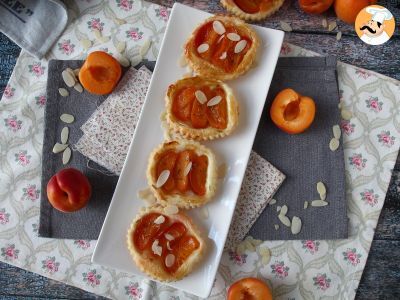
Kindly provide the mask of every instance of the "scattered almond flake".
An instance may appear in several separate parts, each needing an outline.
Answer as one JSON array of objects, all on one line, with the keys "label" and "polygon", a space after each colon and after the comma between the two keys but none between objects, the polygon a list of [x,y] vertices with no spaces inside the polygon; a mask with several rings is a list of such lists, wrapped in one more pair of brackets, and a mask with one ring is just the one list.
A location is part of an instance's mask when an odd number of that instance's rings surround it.
[{"label": "scattered almond flake", "polygon": [[69,134],[69,129],[68,127],[64,127],[61,132],[61,142],[62,144],[66,144],[68,140]]},{"label": "scattered almond flake", "polygon": [[336,151],[338,148],[340,144],[339,140],[335,138],[333,138],[330,140],[329,147],[331,151]]},{"label": "scattered almond flake", "polygon": [[280,26],[283,31],[290,32],[292,31],[292,28],[290,24],[286,22],[282,21],[280,21]]},{"label": "scattered almond flake", "polygon": [[232,41],[240,41],[241,37],[236,33],[228,33],[227,36],[228,39]]},{"label": "scattered almond flake", "polygon": [[322,200],[326,200],[326,194],[320,194],[320,199]]},{"label": "scattered almond flake", "polygon": [[174,205],[168,205],[164,208],[164,212],[169,215],[177,214],[179,211],[178,207]]},{"label": "scattered almond flake", "polygon": [[139,198],[146,201],[147,203],[147,204],[151,205],[155,203],[156,201],[156,199],[150,188],[148,188],[138,191],[137,195],[138,197]]},{"label": "scattered almond flake", "polygon": [[157,238],[152,244],[151,250],[152,248],[153,253],[159,256],[163,255],[162,254],[162,247],[157,244],[159,244],[159,240]]},{"label": "scattered almond flake", "polygon": [[92,31],[97,39],[101,38],[102,36],[101,30],[100,32],[98,29],[93,29]]},{"label": "scattered almond flake", "polygon": [[271,258],[270,256],[263,256],[261,261],[263,265],[266,265],[270,262]]},{"label": "scattered almond flake", "polygon": [[261,246],[259,249],[259,253],[261,256],[265,256],[270,255],[270,250],[269,248],[265,246]]},{"label": "scattered almond flake", "polygon": [[293,235],[294,235],[298,234],[301,230],[302,226],[302,222],[300,218],[296,216],[293,216],[291,226],[291,231]]},{"label": "scattered almond flake", "polygon": [[243,51],[247,44],[247,41],[246,40],[242,40],[240,41],[236,44],[234,49],[234,53],[236,53],[236,54],[241,52],[242,51]]},{"label": "scattered almond flake", "polygon": [[287,214],[288,209],[287,205],[283,205],[280,211],[280,214],[285,215]]},{"label": "scattered almond flake", "polygon": [[204,219],[208,219],[209,217],[209,212],[207,207],[203,207],[202,209],[201,207],[201,212],[203,220]]},{"label": "scattered almond flake", "polygon": [[224,34],[222,35],[221,35],[217,41],[217,44],[220,43],[225,36]]},{"label": "scattered almond flake", "polygon": [[68,147],[64,150],[62,158],[63,165],[69,164],[68,163],[70,160],[72,152],[70,148]]},{"label": "scattered almond flake", "polygon": [[183,55],[182,54],[178,62],[178,65],[183,68],[187,66],[187,61],[185,56]]},{"label": "scattered almond flake", "polygon": [[60,117],[60,120],[65,123],[68,123],[69,124],[74,122],[74,117],[73,115],[64,113],[64,115],[63,113]]},{"label": "scattered almond flake", "polygon": [[115,24],[120,25],[126,24],[126,21],[123,19],[118,18],[114,18],[113,20]]},{"label": "scattered almond flake", "polygon": [[336,21],[331,21],[330,23],[329,21],[328,27],[328,31],[333,31],[337,26],[337,25]]},{"label": "scattered almond flake", "polygon": [[224,26],[220,21],[216,20],[213,23],[213,28],[216,33],[220,35],[224,34],[226,31]]},{"label": "scattered almond flake", "polygon": [[271,202],[270,200],[269,205],[273,205],[276,204],[277,200],[276,202],[276,199],[271,199]]},{"label": "scattered almond flake", "polygon": [[222,99],[222,97],[218,95],[219,96],[216,96],[212,98],[208,101],[207,106],[213,106],[219,104]]},{"label": "scattered almond flake", "polygon": [[336,139],[340,139],[341,135],[341,130],[339,125],[334,125],[332,128],[333,134]]},{"label": "scattered almond flake", "polygon": [[75,80],[76,82],[76,76],[74,72],[71,68],[66,68],[65,71],[69,73]]},{"label": "scattered almond flake", "polygon": [[126,47],[126,42],[124,41],[119,41],[116,46],[116,50],[120,53],[123,53],[125,51]]},{"label": "scattered almond flake", "polygon": [[68,146],[68,144],[64,144],[56,143],[53,147],[52,152],[55,153],[59,153],[65,150]]},{"label": "scattered almond flake", "polygon": [[222,59],[226,59],[227,55],[227,52],[223,52],[220,56],[219,59],[224,60]]},{"label": "scattered almond flake", "polygon": [[163,170],[160,174],[157,180],[155,187],[158,188],[162,187],[166,182],[168,179],[170,175],[170,171],[168,170]]},{"label": "scattered almond flake", "polygon": [[286,226],[289,227],[291,226],[291,222],[289,218],[287,216],[280,214],[279,213],[278,217],[281,222]]},{"label": "scattered almond flake", "polygon": [[125,56],[119,55],[118,55],[117,59],[120,64],[124,67],[128,67],[132,64],[131,63]]},{"label": "scattered almond flake", "polygon": [[316,207],[320,207],[328,205],[328,202],[327,202],[323,200],[314,200],[311,202],[311,206]]},{"label": "scattered almond flake", "polygon": [[264,242],[262,240],[254,239],[250,242],[252,242],[252,244],[256,247],[262,244]]},{"label": "scattered almond flake", "polygon": [[175,256],[172,254],[168,254],[165,259],[165,264],[167,268],[170,268],[175,262]]},{"label": "scattered almond flake", "polygon": [[62,77],[65,84],[69,87],[73,87],[75,85],[76,81],[74,77],[74,76],[71,75],[68,71],[64,70],[63,72],[62,70]]},{"label": "scattered almond flake", "polygon": [[342,119],[346,120],[350,120],[352,118],[352,114],[351,111],[344,109],[341,110],[341,115]]},{"label": "scattered almond flake", "polygon": [[196,90],[195,92],[195,96],[199,103],[203,104],[207,102],[207,98],[205,94],[200,90]]},{"label": "scattered almond flake", "polygon": [[130,59],[131,65],[133,67],[137,66],[138,65],[142,62],[143,58],[141,55],[137,55],[135,56]]},{"label": "scattered almond flake", "polygon": [[169,241],[170,241],[174,240],[174,236],[173,236],[170,234],[166,233],[165,235],[164,233],[165,238]]},{"label": "scattered almond flake", "polygon": [[167,249],[171,251],[172,249],[170,246],[170,241],[167,241],[167,245],[166,243]]},{"label": "scattered almond flake", "polygon": [[340,31],[339,30],[336,36],[336,40],[338,41],[341,40],[342,36],[342,32]]},{"label": "scattered almond flake", "polygon": [[63,97],[65,97],[69,96],[69,92],[64,88],[59,88],[58,90],[60,95]]},{"label": "scattered almond flake", "polygon": [[238,246],[237,245],[236,252],[238,255],[242,255],[244,254],[246,249],[245,250],[245,245],[242,243],[241,242]]},{"label": "scattered almond flake", "polygon": [[308,201],[305,201],[303,207],[303,209],[307,209],[308,207]]},{"label": "scattered almond flake", "polygon": [[253,242],[247,241],[245,242],[246,248],[246,249],[252,252],[255,252],[256,250],[255,246],[251,243]]},{"label": "scattered almond flake", "polygon": [[342,109],[343,105],[344,104],[340,101],[338,104],[338,108],[341,109]]},{"label": "scattered almond flake", "polygon": [[225,177],[226,175],[227,169],[227,165],[225,163],[221,163],[223,164],[219,165],[217,173],[218,173],[218,178],[221,179]]},{"label": "scattered almond flake", "polygon": [[86,39],[82,39],[81,41],[80,39],[80,42],[82,46],[85,50],[89,49],[92,45],[92,42],[90,40]]},{"label": "scattered almond flake", "polygon": [[182,77],[184,78],[188,78],[193,76],[193,73],[191,72],[187,72],[183,74]]},{"label": "scattered almond flake", "polygon": [[279,229],[279,225],[277,224],[274,225],[275,230],[278,230]]},{"label": "scattered almond flake", "polygon": [[74,86],[74,89],[80,93],[84,92],[83,91],[83,88],[80,83],[76,83]]},{"label": "scattered almond flake", "polygon": [[79,76],[80,68],[76,68],[78,69],[74,69],[73,71],[76,77],[78,78]]},{"label": "scattered almond flake", "polygon": [[281,210],[281,206],[278,205],[276,209],[277,209],[277,213],[278,212]]},{"label": "scattered almond flake", "polygon": [[324,183],[320,181],[319,181],[316,186],[317,191],[320,195],[322,194],[326,194],[326,188]]},{"label": "scattered almond flake", "polygon": [[322,24],[323,28],[327,28],[328,26],[327,19],[325,18],[322,19]]},{"label": "scattered almond flake", "polygon": [[202,43],[204,44],[199,45],[197,49],[198,53],[200,53],[200,54],[205,52],[209,49],[209,45],[206,43]]},{"label": "scattered almond flake", "polygon": [[141,47],[139,51],[139,53],[143,58],[146,55],[150,48],[152,41],[152,40],[148,38],[147,40],[146,38],[146,40]]},{"label": "scattered almond flake", "polygon": [[158,225],[164,223],[165,221],[165,217],[162,215],[158,216],[154,221],[154,223]]},{"label": "scattered almond flake", "polygon": [[192,162],[190,161],[187,165],[184,171],[184,176],[187,176],[189,173],[192,167]]}]

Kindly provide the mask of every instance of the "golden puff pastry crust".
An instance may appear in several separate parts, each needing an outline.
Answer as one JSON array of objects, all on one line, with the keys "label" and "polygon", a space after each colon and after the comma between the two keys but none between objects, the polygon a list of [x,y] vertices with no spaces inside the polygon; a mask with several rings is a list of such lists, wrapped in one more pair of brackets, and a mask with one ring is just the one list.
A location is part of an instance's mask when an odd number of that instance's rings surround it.
[{"label": "golden puff pastry crust", "polygon": [[[193,271],[195,268],[203,258],[206,251],[206,243],[199,230],[188,216],[181,212],[172,215],[165,213],[164,208],[158,204],[153,206],[147,207],[142,209],[132,222],[127,233],[127,245],[130,253],[135,263],[141,271],[147,274],[157,280],[166,282],[177,281],[183,278]],[[181,266],[173,273],[167,272],[162,264],[164,262],[156,257],[149,255],[149,252],[142,252],[134,245],[133,236],[139,220],[150,213],[158,213],[169,218],[169,223],[180,222],[185,226],[187,230],[186,234],[195,237],[199,243],[199,247],[193,251]],[[152,251],[150,248],[146,251]]]},{"label": "golden puff pastry crust", "polygon": [[[260,41],[258,36],[254,30],[250,26],[240,19],[236,17],[221,15],[216,15],[207,19],[197,27],[187,41],[184,47],[184,51],[186,59],[189,65],[195,72],[197,74],[203,77],[216,79],[219,80],[230,80],[236,78],[249,70],[256,59],[258,49],[260,45]],[[212,63],[204,59],[198,55],[198,47],[196,44],[196,38],[202,27],[209,23],[214,23],[214,21],[219,21],[225,26],[230,26],[234,27],[241,37],[245,36],[251,41],[251,45],[245,54],[238,66],[231,72],[226,72],[223,68]]]},{"label": "golden puff pastry crust", "polygon": [[[178,207],[187,209],[201,206],[212,200],[217,188],[218,180],[216,156],[211,151],[211,150],[197,142],[185,140],[166,141],[160,145],[150,154],[147,171],[147,180],[150,187],[155,195],[158,202],[163,205],[174,205]],[[184,194],[175,193],[171,194],[165,193],[162,188],[157,188],[156,185],[158,179],[157,174],[157,164],[164,153],[170,150],[180,152],[184,150],[191,150],[199,156],[204,155],[207,157],[208,161],[207,171],[205,185],[205,195],[198,195],[190,191],[189,191]]]},{"label": "golden puff pastry crust", "polygon": [[255,13],[249,13],[244,11],[236,4],[234,0],[220,0],[221,3],[228,11],[242,19],[248,21],[258,21],[266,18],[270,16],[276,12],[283,5],[284,1],[285,0],[271,0],[271,2],[269,6],[265,8],[259,9],[261,10]]},{"label": "golden puff pastry crust", "polygon": [[[203,140],[212,140],[217,138],[221,138],[230,134],[234,131],[238,124],[239,112],[239,108],[232,89],[226,84],[218,80],[208,79],[196,76],[178,80],[178,81],[170,85],[166,94],[166,112],[167,130],[170,135],[174,133],[186,139]],[[173,102],[179,92],[186,87],[203,87],[205,86],[214,87],[218,86],[222,88],[225,93],[225,97],[227,113],[226,112],[227,121],[226,128],[222,129],[212,127],[210,124],[205,128],[194,128],[190,125],[178,119],[173,112]]]}]

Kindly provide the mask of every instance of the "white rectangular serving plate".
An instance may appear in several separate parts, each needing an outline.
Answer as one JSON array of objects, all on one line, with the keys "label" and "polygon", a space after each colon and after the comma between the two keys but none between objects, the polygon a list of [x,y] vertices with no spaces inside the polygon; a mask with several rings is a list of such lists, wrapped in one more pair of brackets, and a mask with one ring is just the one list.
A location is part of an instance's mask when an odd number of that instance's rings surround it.
[{"label": "white rectangular serving plate", "polygon": [[[107,214],[91,262],[146,277],[135,265],[129,253],[126,242],[127,231],[133,219],[145,202],[137,198],[137,192],[147,187],[146,174],[148,157],[152,150],[163,141],[160,116],[165,109],[164,96],[169,85],[182,77],[188,71],[177,63],[182,55],[183,45],[196,26],[211,15],[205,12],[176,3],[173,8],[140,118],[120,177]],[[228,168],[225,178],[219,184],[215,199],[206,205],[209,215],[207,219],[201,216],[201,208],[188,211],[193,220],[208,238],[207,243],[208,252],[195,271],[180,281],[165,283],[173,287],[204,298],[209,295],[217,271],[234,210],[264,105],[280,51],[284,33],[277,30],[253,26],[261,40],[259,58],[254,67],[244,75],[227,83],[232,87],[239,102],[239,126],[230,137],[203,143],[213,150],[219,161],[227,164]]]}]

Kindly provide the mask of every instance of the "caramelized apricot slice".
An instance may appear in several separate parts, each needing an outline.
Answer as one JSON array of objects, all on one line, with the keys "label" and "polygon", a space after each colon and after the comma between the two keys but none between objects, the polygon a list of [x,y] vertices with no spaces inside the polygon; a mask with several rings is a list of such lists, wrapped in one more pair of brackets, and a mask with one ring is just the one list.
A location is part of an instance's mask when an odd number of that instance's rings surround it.
[{"label": "caramelized apricot slice", "polygon": [[152,242],[153,242],[155,237],[164,230],[167,225],[168,217],[165,216],[166,220],[161,224],[157,224],[153,222],[162,214],[156,213],[151,213],[144,216],[139,220],[137,221],[137,225],[135,230],[133,234],[134,243],[135,247],[141,251],[145,250],[147,248],[151,247]]},{"label": "caramelized apricot slice", "polygon": [[178,155],[175,151],[171,150],[164,152],[157,165],[157,179],[164,170],[168,170],[170,171],[170,175],[165,183],[162,187],[162,188],[165,192],[169,192],[173,190],[175,187],[175,180],[173,174],[173,172]]},{"label": "caramelized apricot slice", "polygon": [[222,96],[222,100],[217,104],[212,106],[207,107],[207,119],[211,126],[218,129],[225,129],[227,126],[227,102],[225,98],[225,94],[223,90],[219,88],[217,88],[215,92],[216,92],[216,96]]},{"label": "caramelized apricot slice", "polygon": [[189,190],[189,178],[187,173],[186,175],[188,165],[191,161],[192,156],[192,151],[186,150],[179,153],[178,156],[175,167],[174,173],[175,175],[176,187],[179,191],[183,193]]},{"label": "caramelized apricot slice", "polygon": [[179,93],[173,102],[172,109],[174,116],[178,118],[180,120],[186,122],[191,120],[191,114],[193,103],[195,99],[195,93],[196,89],[193,87],[188,87],[179,92]]},{"label": "caramelized apricot slice", "polygon": [[191,114],[191,121],[193,128],[198,128],[198,129],[202,128],[206,128],[208,124],[206,113],[207,108],[206,104],[202,104],[198,101],[196,99],[193,103]]},{"label": "caramelized apricot slice", "polygon": [[199,242],[195,237],[188,235],[187,235],[183,237],[174,245],[173,249],[173,253],[175,256],[175,261],[173,265],[169,268],[168,268],[170,272],[174,273],[185,261],[194,251],[200,247],[200,243]]},{"label": "caramelized apricot slice", "polygon": [[120,65],[116,59],[107,53],[102,51],[96,51],[89,54],[80,70],[79,75],[79,80],[83,87],[89,92],[94,94],[103,95],[111,93],[117,84],[121,76],[122,71]]},{"label": "caramelized apricot slice", "polygon": [[260,2],[262,1],[252,0],[234,0],[234,1],[239,8],[243,11],[247,13],[252,14],[257,13],[260,9]]},{"label": "caramelized apricot slice", "polygon": [[206,191],[206,185],[205,187],[207,175],[208,161],[208,160],[207,156],[203,155],[201,156],[197,156],[193,158],[192,163],[192,168],[189,174],[190,182],[191,187],[194,193],[201,196],[205,195]]}]

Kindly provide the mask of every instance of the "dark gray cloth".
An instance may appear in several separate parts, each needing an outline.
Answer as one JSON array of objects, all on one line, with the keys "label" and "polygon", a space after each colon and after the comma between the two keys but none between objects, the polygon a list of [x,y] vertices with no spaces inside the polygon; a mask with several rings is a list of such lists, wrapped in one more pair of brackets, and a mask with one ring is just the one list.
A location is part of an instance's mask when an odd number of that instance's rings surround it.
[{"label": "dark gray cloth", "polygon": [[[84,61],[69,61],[51,60],[48,67],[47,100],[45,111],[45,124],[42,157],[42,177],[39,236],[44,237],[74,239],[97,239],[106,214],[116,185],[118,180],[118,176],[104,175],[111,173],[91,160],[88,165],[88,159],[77,151],[73,151],[69,164],[65,166],[62,163],[62,153],[55,154],[51,151],[55,143],[60,141],[61,130],[65,126],[69,127],[69,144],[74,145],[83,134],[80,127],[106,98],[106,96],[99,96],[91,94],[85,91],[80,94],[72,88],[67,88],[61,76],[61,72],[68,67],[74,69],[80,67]],[[87,206],[79,211],[71,213],[62,213],[53,208],[47,200],[46,187],[51,177],[60,170],[67,167],[73,167],[83,172],[88,178],[92,186],[92,196]],[[76,118],[72,124],[64,124],[59,117],[64,113],[70,113]],[[66,88],[71,94],[67,97],[62,97],[57,90],[61,87]],[[154,70],[154,62],[144,63],[150,70]]]},{"label": "dark gray cloth", "polygon": [[[268,205],[251,229],[249,234],[255,238],[265,240],[312,239],[332,239],[347,238],[348,234],[347,227],[348,220],[346,211],[344,155],[342,145],[333,153],[329,148],[329,143],[333,135],[332,126],[340,123],[341,119],[338,104],[339,99],[336,68],[336,58],[330,57],[318,57],[306,58],[280,58],[276,68],[256,137],[253,149],[286,175],[286,179],[274,197],[278,202],[274,205]],[[316,104],[316,114],[314,122],[306,132],[296,135],[287,134],[276,127],[272,122],[269,115],[270,106],[277,93],[285,88],[292,88],[301,94],[312,97]],[[285,204],[289,207],[287,215],[290,219],[294,216],[300,217],[303,224],[301,232],[296,235],[292,235],[290,229],[282,224],[278,218],[277,207]],[[324,182],[327,188],[327,200],[330,205],[323,207],[310,207],[303,209],[304,201],[320,199],[315,186],[318,181]],[[274,224],[279,224],[279,230],[275,230]]]}]

